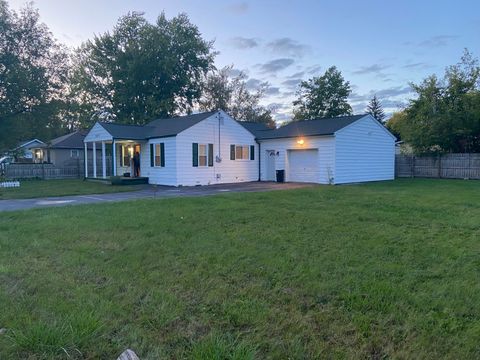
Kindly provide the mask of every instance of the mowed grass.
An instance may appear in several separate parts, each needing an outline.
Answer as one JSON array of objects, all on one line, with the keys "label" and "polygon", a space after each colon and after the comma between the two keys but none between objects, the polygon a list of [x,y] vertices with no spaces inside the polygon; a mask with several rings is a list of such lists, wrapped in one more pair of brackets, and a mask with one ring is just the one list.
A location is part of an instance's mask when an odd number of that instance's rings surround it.
[{"label": "mowed grass", "polygon": [[8,329],[0,338],[0,359],[115,359],[125,348],[131,348],[143,359],[241,359],[382,358],[467,359],[480,358],[480,181],[409,180],[346,186],[322,186],[299,190],[129,202],[45,209],[0,214],[0,328]]},{"label": "mowed grass", "polygon": [[21,181],[21,186],[17,188],[0,188],[0,200],[13,199],[19,199],[43,197],[49,197],[73,195],[95,194],[116,192],[131,191],[137,189],[133,186],[113,186],[109,184],[93,181],[86,181],[79,179],[63,179],[59,180],[31,180]]}]

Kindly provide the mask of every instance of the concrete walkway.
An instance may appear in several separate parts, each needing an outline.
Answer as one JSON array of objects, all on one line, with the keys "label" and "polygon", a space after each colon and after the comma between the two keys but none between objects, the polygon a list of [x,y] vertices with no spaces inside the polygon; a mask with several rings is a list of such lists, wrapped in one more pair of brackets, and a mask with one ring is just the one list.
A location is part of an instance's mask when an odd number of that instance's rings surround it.
[{"label": "concrete walkway", "polygon": [[227,184],[193,187],[179,187],[155,186],[151,185],[143,187],[141,190],[129,192],[70,196],[24,199],[0,200],[0,211],[11,211],[45,207],[53,207],[70,205],[91,204],[132,200],[176,197],[185,197],[206,196],[232,192],[256,192],[294,189],[314,186],[313,184],[297,183],[254,182],[248,183]]}]

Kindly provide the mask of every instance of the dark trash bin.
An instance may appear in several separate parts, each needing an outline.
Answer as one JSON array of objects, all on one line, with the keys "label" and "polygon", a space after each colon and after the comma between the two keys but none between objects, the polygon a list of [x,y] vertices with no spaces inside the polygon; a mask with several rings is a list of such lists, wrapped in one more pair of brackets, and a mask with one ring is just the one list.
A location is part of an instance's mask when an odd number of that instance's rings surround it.
[{"label": "dark trash bin", "polygon": [[283,170],[276,170],[276,181],[282,183],[285,181],[285,171]]}]

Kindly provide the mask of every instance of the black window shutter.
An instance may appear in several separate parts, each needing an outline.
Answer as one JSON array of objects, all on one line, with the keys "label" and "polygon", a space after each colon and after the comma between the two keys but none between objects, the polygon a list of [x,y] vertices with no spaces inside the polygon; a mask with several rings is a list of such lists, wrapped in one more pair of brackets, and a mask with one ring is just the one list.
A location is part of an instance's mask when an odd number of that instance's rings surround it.
[{"label": "black window shutter", "polygon": [[165,148],[164,143],[160,143],[160,147],[161,157],[160,161],[161,163],[160,162],[161,167],[165,167]]},{"label": "black window shutter", "polygon": [[150,144],[150,167],[154,167],[154,144]]},{"label": "black window shutter", "polygon": [[250,160],[254,160],[255,158],[255,147],[256,146],[252,145],[250,147]]},{"label": "black window shutter", "polygon": [[230,145],[230,160],[235,160],[235,145]]},{"label": "black window shutter", "polygon": [[193,167],[198,167],[198,143],[193,143],[192,146],[192,163]]},{"label": "black window shutter", "polygon": [[213,144],[208,144],[208,166],[211,167],[213,166]]}]

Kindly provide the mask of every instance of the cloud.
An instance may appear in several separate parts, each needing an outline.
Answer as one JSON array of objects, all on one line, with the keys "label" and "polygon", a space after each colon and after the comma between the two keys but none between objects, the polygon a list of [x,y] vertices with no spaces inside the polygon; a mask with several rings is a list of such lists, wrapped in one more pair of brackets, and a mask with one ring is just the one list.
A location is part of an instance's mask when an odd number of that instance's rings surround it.
[{"label": "cloud", "polygon": [[247,2],[235,2],[237,3],[233,3],[226,7],[227,11],[228,11],[234,14],[240,15],[245,14],[248,10],[249,6]]},{"label": "cloud", "polygon": [[295,40],[285,37],[287,38],[280,38],[269,42],[266,46],[269,50],[277,54],[295,57],[301,57],[310,50],[309,46],[302,44]]},{"label": "cloud", "polygon": [[279,71],[283,70],[290,66],[294,63],[294,60],[289,58],[280,58],[278,59],[272,60],[266,63],[257,65],[262,73],[275,73]]},{"label": "cloud", "polygon": [[432,67],[432,65],[423,62],[419,62],[417,63],[412,63],[404,65],[403,68],[408,69],[427,69]]},{"label": "cloud", "polygon": [[236,77],[244,73],[246,73],[242,71],[242,70],[234,68],[232,68],[228,71],[228,75],[231,77]]},{"label": "cloud", "polygon": [[383,98],[393,97],[401,95],[405,95],[412,92],[412,89],[408,86],[404,87],[400,86],[396,86],[398,87],[393,87],[381,90],[374,92],[374,94],[375,94],[380,98],[385,97]]},{"label": "cloud", "polygon": [[250,78],[250,79],[246,81],[246,88],[249,90],[254,90],[258,89],[259,86],[264,83],[264,82],[258,79],[252,78]]},{"label": "cloud", "polygon": [[454,35],[438,35],[430,38],[419,43],[418,45],[422,47],[435,48],[445,46],[451,41],[458,38],[458,36]]},{"label": "cloud", "polygon": [[258,46],[258,40],[254,38],[236,37],[230,39],[230,44],[234,47],[238,49],[248,49],[253,48]]},{"label": "cloud", "polygon": [[360,67],[358,70],[351,72],[354,74],[360,75],[365,74],[379,74],[385,69],[391,67],[388,65],[376,64],[372,64],[374,65]]},{"label": "cloud", "polygon": [[323,68],[319,65],[314,65],[316,66],[312,66],[306,69],[306,71],[308,74],[315,75],[319,73],[321,70]]},{"label": "cloud", "polygon": [[286,77],[289,79],[302,78],[305,74],[304,70],[299,72],[295,73]]},{"label": "cloud", "polygon": [[291,79],[283,81],[282,84],[283,85],[290,89],[296,89],[299,84],[300,84],[303,79],[301,78],[294,78],[296,79]]},{"label": "cloud", "polygon": [[280,124],[291,121],[292,117],[291,113],[274,113],[273,116],[275,121]]},{"label": "cloud", "polygon": [[268,95],[276,95],[280,94],[280,88],[278,87],[269,87],[265,90],[265,94]]}]

